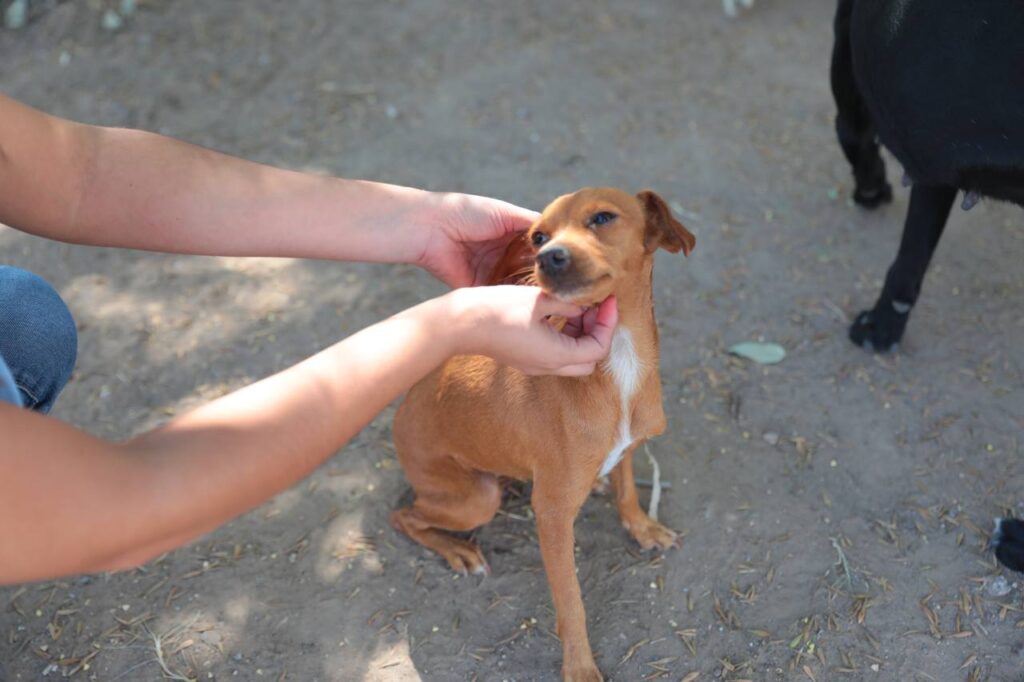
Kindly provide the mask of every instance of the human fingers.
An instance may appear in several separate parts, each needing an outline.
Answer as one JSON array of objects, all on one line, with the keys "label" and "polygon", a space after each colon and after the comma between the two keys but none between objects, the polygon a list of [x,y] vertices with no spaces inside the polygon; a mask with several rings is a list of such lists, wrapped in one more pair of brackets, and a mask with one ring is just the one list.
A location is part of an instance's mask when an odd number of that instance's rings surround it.
[{"label": "human fingers", "polygon": [[583,307],[572,303],[559,300],[543,293],[537,299],[535,312],[539,317],[558,316],[570,319],[580,317],[583,313]]},{"label": "human fingers", "polygon": [[587,309],[581,317],[580,322],[581,327],[580,332],[577,336],[591,333],[596,323],[599,310],[599,306],[594,306]]},{"label": "human fingers", "polygon": [[528,209],[506,202],[494,200],[497,205],[498,212],[496,215],[496,220],[502,227],[505,233],[517,233],[525,231],[539,218],[540,214],[535,211]]},{"label": "human fingers", "polygon": [[[575,364],[581,361],[586,363],[595,362],[606,357],[611,347],[612,337],[618,321],[617,303],[614,296],[610,296],[598,306],[589,329],[584,328],[584,333],[576,338],[563,337],[567,343],[571,346],[570,355],[576,362],[567,361],[566,365]],[[584,322],[588,317],[584,315]]]},{"label": "human fingers", "polygon": [[586,312],[581,316],[567,319],[561,330],[562,334],[575,338],[584,333],[584,319]]},{"label": "human fingers", "polygon": [[537,212],[501,200],[474,195],[458,195],[460,208],[457,233],[459,241],[470,243],[498,239],[508,235],[520,233],[528,229],[539,216]]},{"label": "human fingers", "polygon": [[587,376],[593,373],[596,369],[597,363],[580,363],[582,364],[567,365],[557,370],[554,374],[566,377],[576,377]]}]

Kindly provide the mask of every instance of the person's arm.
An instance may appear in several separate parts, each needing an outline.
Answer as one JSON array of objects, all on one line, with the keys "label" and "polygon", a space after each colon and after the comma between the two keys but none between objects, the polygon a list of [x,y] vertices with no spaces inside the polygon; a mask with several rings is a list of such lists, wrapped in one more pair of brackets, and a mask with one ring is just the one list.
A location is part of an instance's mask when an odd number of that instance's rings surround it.
[{"label": "person's arm", "polygon": [[511,236],[529,226],[536,213],[493,199],[455,193],[437,193],[381,183],[325,177],[280,169],[236,158],[153,133],[78,124],[46,114],[0,95],[0,222],[33,234],[67,242],[179,253],[231,256],[275,256],[419,264],[455,287],[481,283]]},{"label": "person's arm", "polygon": [[461,289],[417,306],[355,334],[291,368],[171,420],[165,425],[120,444],[101,440],[56,420],[0,403],[0,584],[36,580],[75,573],[119,569],[137,565],[196,537],[249,510],[303,478],[337,450],[397,396],[454,353],[482,353],[531,373],[587,374],[608,351],[617,316],[613,299],[583,317],[587,333],[575,339],[555,331],[543,320],[548,315],[576,316],[580,308],[550,299],[531,287],[508,286]]}]

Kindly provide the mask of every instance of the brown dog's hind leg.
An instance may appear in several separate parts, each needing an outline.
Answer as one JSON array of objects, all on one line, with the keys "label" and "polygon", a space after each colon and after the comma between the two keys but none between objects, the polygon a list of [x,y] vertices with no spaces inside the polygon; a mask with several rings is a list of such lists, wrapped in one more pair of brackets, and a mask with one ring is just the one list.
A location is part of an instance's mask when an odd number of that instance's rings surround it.
[{"label": "brown dog's hind leg", "polygon": [[655,548],[666,549],[677,544],[678,534],[652,519],[640,508],[636,492],[633,470],[633,455],[640,441],[629,448],[618,465],[612,470],[610,477],[613,487],[616,503],[623,526],[645,551]]},{"label": "brown dog's hind leg", "polygon": [[500,487],[495,476],[468,470],[449,456],[434,456],[421,452],[403,456],[403,449],[399,449],[399,458],[417,497],[412,505],[395,511],[390,518],[392,526],[415,541],[442,556],[457,573],[488,574],[489,567],[478,546],[473,542],[455,537],[444,531],[469,531],[490,521],[498,510],[501,499]]}]

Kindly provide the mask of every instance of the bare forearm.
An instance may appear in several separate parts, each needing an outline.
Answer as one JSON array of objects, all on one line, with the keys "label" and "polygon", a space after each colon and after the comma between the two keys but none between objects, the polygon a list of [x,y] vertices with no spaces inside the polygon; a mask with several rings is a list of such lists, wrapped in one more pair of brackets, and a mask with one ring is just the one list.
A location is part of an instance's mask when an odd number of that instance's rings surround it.
[{"label": "bare forearm", "polygon": [[[342,446],[392,400],[445,359],[448,346],[439,342],[438,329],[432,328],[426,311],[440,304],[435,300],[368,328],[284,372],[247,387],[170,422],[163,427],[125,444],[165,469],[167,513],[180,513],[188,516],[175,526],[196,524],[199,531],[214,527],[301,479]],[[175,503],[181,495],[194,501],[186,510]],[[234,486],[238,492],[224,493]]]},{"label": "bare forearm", "polygon": [[579,316],[578,307],[545,296],[530,286],[460,288],[379,323],[276,375],[172,420],[167,425],[119,445],[95,438],[57,421],[0,402],[0,584],[136,565],[185,542],[250,509],[301,479],[337,450],[388,403],[452,354],[481,353],[530,373],[586,374],[608,353],[617,317],[613,298],[598,307],[588,334],[575,339],[559,334],[546,321],[549,316]]},{"label": "bare forearm", "polygon": [[72,241],[162,251],[213,255],[297,257],[379,261],[411,261],[417,254],[404,252],[405,240],[382,239],[378,231],[417,226],[434,197],[427,192],[398,186],[318,176],[285,170],[242,160],[155,134],[125,129],[100,129],[96,135],[95,160],[81,200]]},{"label": "bare forearm", "polygon": [[[73,573],[122,568],[137,564],[196,537],[255,506],[304,477],[335,452],[387,404],[442,361],[453,347],[438,335],[436,323],[446,304],[436,299],[365,330],[287,370],[177,418],[162,427],[120,445],[110,445],[53,420],[0,405],[0,431],[14,435],[0,452],[0,563],[0,584]],[[47,501],[38,497],[46,489]]]},{"label": "bare forearm", "polygon": [[81,125],[49,116],[0,95],[0,187],[0,221],[37,235],[75,243],[193,254],[274,256],[398,262],[415,261],[424,246],[416,239],[443,204],[446,196],[399,186],[310,175],[250,162],[155,134],[141,131]]}]

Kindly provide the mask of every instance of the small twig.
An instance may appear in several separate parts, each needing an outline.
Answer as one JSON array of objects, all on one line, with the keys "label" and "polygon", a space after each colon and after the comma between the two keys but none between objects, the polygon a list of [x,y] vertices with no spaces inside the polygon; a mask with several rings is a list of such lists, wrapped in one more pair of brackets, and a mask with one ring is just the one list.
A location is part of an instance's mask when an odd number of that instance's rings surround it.
[{"label": "small twig", "polygon": [[111,682],[115,682],[123,677],[139,668],[150,664],[152,662],[147,659],[125,670],[116,676],[111,678]]},{"label": "small twig", "polygon": [[[651,479],[641,478],[635,478],[634,482],[637,487],[644,487],[649,488],[653,486],[653,482]],[[660,488],[663,490],[672,490],[672,483],[669,481],[660,481]]]},{"label": "small twig", "polygon": [[841,564],[845,579],[847,589],[851,591],[854,589],[854,572],[850,567],[844,552],[835,537],[830,537],[831,543],[838,556],[839,563]]},{"label": "small twig", "polygon": [[830,309],[838,318],[842,323],[848,325],[851,321],[845,312],[837,305],[828,298],[824,298],[822,301],[826,307]]},{"label": "small twig", "polygon": [[649,506],[648,515],[653,521],[658,521],[658,508],[660,501],[661,490],[660,477],[660,468],[657,461],[652,454],[650,450],[647,442],[644,442],[644,449],[652,467],[652,491]]},{"label": "small twig", "polygon": [[[159,664],[166,678],[180,682],[197,682],[196,678],[189,677],[171,670],[166,661],[163,649],[163,640],[176,628],[169,631],[162,636],[157,635],[144,625],[143,627],[152,640],[157,663]],[[183,630],[191,625],[179,628]]]}]

